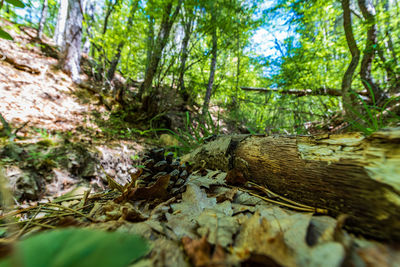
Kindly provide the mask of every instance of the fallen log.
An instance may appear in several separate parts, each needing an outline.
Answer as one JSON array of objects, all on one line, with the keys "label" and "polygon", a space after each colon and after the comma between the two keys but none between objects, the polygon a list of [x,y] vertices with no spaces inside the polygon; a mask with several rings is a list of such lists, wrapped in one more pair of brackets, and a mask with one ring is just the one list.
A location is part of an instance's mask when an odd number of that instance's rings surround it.
[{"label": "fallen log", "polygon": [[[336,96],[341,97],[343,92],[339,89],[329,88],[304,89],[289,89],[271,88],[249,87],[240,87],[241,89],[245,91],[260,92],[266,92],[264,93],[272,92],[289,95],[293,95],[297,97],[308,96]],[[365,91],[360,91],[356,93],[363,96],[369,96],[369,92]]]},{"label": "fallen log", "polygon": [[218,169],[241,176],[247,180],[265,186],[273,192],[290,199],[311,206],[326,209],[333,216],[344,214],[349,215],[345,225],[347,229],[378,239],[382,239],[400,241],[400,128],[393,128],[377,132],[368,137],[358,133],[310,136],[276,136],[254,135],[223,136],[198,148],[181,159],[185,161],[190,161],[198,167],[202,166],[211,169]]}]

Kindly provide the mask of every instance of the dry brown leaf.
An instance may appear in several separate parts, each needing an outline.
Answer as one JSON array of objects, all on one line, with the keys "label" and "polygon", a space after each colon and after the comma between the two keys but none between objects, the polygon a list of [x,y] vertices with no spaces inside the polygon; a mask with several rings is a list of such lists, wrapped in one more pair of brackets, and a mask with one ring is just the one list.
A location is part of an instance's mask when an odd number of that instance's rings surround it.
[{"label": "dry brown leaf", "polygon": [[222,204],[218,204],[218,205],[211,209],[205,209],[196,219],[199,226],[197,229],[197,233],[202,236],[208,233],[208,240],[211,244],[220,245],[224,247],[233,244],[233,237],[239,229],[239,223],[235,217],[231,217],[232,213],[230,202],[227,201]]},{"label": "dry brown leaf", "polygon": [[166,190],[168,186],[170,180],[170,176],[171,175],[167,174],[166,175],[160,176],[154,185],[149,187],[140,188],[136,188],[133,190],[131,192],[128,196],[129,201],[130,200],[147,199],[153,199],[158,198],[163,199],[168,195]]},{"label": "dry brown leaf", "polygon": [[207,194],[198,186],[194,184],[188,183],[186,190],[182,195],[182,201],[178,203],[171,203],[172,213],[166,213],[165,215],[168,221],[167,226],[173,231],[175,235],[181,238],[185,236],[188,236],[192,238],[196,238],[195,228],[197,227],[197,219],[200,214],[207,208],[213,208],[216,204],[216,199],[207,197]]},{"label": "dry brown leaf", "polygon": [[236,194],[238,190],[238,188],[233,188],[228,191],[218,195],[216,198],[217,199],[217,203],[220,203],[226,201],[226,200],[233,201],[234,197]]},{"label": "dry brown leaf", "polygon": [[166,175],[160,176],[153,186],[140,188],[136,187],[131,190],[131,186],[128,186],[123,195],[115,200],[118,203],[129,200],[155,199],[157,198],[161,199],[165,199],[168,195],[166,188],[167,189],[170,180],[170,176],[171,175],[167,174]]},{"label": "dry brown leaf", "polygon": [[194,265],[195,266],[207,266],[207,265],[210,261],[211,250],[211,246],[207,241],[207,236],[203,236],[202,238],[198,240],[194,240],[189,237],[183,237],[182,240],[183,246],[186,253],[189,257]]},{"label": "dry brown leaf", "polygon": [[282,232],[274,233],[271,229],[270,225],[266,219],[260,216],[259,212],[256,212],[253,216],[244,223],[240,232],[237,237],[234,249],[236,256],[243,260],[247,260],[252,255],[262,255],[272,259],[277,263],[284,266],[296,266],[296,261],[295,263],[293,252],[286,244]]},{"label": "dry brown leaf", "polygon": [[131,222],[138,222],[145,221],[147,218],[147,216],[143,215],[139,210],[134,207],[129,203],[125,203],[120,209],[122,214],[121,217],[121,219]]},{"label": "dry brown leaf", "polygon": [[236,169],[231,169],[233,170],[229,170],[225,179],[228,184],[236,185],[238,186],[242,186],[246,184],[247,180],[242,172]]},{"label": "dry brown leaf", "polygon": [[207,240],[207,236],[205,234],[201,239],[195,240],[188,237],[183,237],[182,242],[186,253],[189,257],[195,267],[221,267],[228,266],[226,259],[226,254],[224,250],[221,246],[217,245],[215,248],[213,253],[211,252],[212,248],[210,244],[209,244]]}]

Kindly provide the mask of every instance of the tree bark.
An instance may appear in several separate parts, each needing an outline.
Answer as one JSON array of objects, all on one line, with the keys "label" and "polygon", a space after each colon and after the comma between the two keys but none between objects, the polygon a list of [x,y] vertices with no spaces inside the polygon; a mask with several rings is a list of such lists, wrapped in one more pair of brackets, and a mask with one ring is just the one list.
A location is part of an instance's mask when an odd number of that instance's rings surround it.
[{"label": "tree bark", "polygon": [[82,37],[82,27],[83,17],[81,5],[80,0],[68,0],[68,10],[67,21],[64,38],[66,44],[62,48],[62,56],[61,61],[62,67],[65,72],[69,74],[74,82],[79,83],[80,79],[79,75],[80,71],[81,49]]},{"label": "tree bark", "polygon": [[228,176],[251,181],[266,187],[275,193],[297,202],[317,208],[327,210],[330,215],[337,216],[342,213],[349,216],[346,222],[346,227],[357,233],[380,239],[400,240],[400,183],[398,177],[400,177],[400,128],[393,128],[377,132],[368,137],[358,133],[353,133],[333,135],[305,136],[261,136],[243,135],[221,137],[196,149],[191,153],[182,157],[182,162],[194,162],[195,166],[211,169],[218,169],[228,172]]},{"label": "tree bark", "polygon": [[[87,23],[87,27],[86,32],[87,33],[85,41],[83,45],[82,52],[83,53],[89,55],[91,47],[91,36],[92,35],[88,34],[92,32],[92,22],[94,22],[95,5],[95,1],[93,0],[87,0],[85,7],[85,15]],[[89,21],[90,18],[90,23]]]},{"label": "tree bark", "polygon": [[38,30],[37,34],[37,38],[40,39],[42,38],[43,31],[46,21],[48,13],[48,0],[44,0],[41,12],[41,16],[40,17]]},{"label": "tree bark", "polygon": [[211,9],[211,14],[212,36],[212,45],[211,56],[212,54],[210,69],[210,73],[208,82],[205,96],[202,111],[202,115],[205,116],[208,111],[209,105],[210,100],[214,82],[216,69],[218,47],[217,26],[217,16],[215,8],[215,4],[214,3]]},{"label": "tree bark", "polygon": [[57,46],[62,47],[64,46],[64,36],[66,27],[68,11],[68,6],[69,0],[60,0],[60,5],[58,13],[57,21],[54,35],[53,39]]},{"label": "tree bark", "polygon": [[350,63],[343,77],[342,82],[342,99],[346,115],[349,121],[355,121],[357,118],[357,113],[359,113],[358,105],[356,101],[356,97],[352,94],[351,90],[351,86],[353,78],[354,73],[358,65],[360,57],[360,51],[357,46],[354,36],[352,26],[351,13],[349,0],[343,0],[341,1],[343,12],[343,24],[346,38],[349,49],[351,53],[352,58]]},{"label": "tree bark", "polygon": [[145,92],[149,95],[153,95],[152,85],[153,79],[156,72],[165,46],[166,46],[170,33],[171,29],[176,18],[179,13],[183,0],[179,0],[179,1],[173,13],[171,15],[172,7],[172,1],[170,0],[165,6],[163,15],[162,20],[155,44],[151,56],[148,69],[146,71],[144,80],[142,84],[139,89],[138,97],[141,98]]},{"label": "tree bark", "polygon": [[375,56],[377,43],[377,28],[375,20],[375,10],[373,4],[368,0],[358,0],[358,4],[364,18],[368,26],[367,37],[365,47],[361,64],[360,74],[364,88],[368,91],[372,91],[371,98],[375,100],[374,104],[382,102],[386,98],[382,90],[375,82],[372,76],[372,64]]}]

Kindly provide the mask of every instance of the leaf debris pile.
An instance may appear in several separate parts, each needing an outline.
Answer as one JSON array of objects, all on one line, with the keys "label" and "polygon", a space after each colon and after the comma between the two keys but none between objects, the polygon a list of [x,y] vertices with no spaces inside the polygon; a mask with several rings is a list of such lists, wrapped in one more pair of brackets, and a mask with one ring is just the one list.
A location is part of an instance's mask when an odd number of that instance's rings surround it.
[{"label": "leaf debris pile", "polygon": [[247,184],[240,187],[229,186],[226,181],[227,174],[223,172],[201,169],[194,171],[187,165],[182,164],[170,154],[164,156],[164,150],[152,150],[142,158],[143,168],[131,177],[131,181],[123,186],[119,184],[111,177],[107,177],[111,189],[100,193],[90,194],[90,189],[81,195],[64,196],[49,202],[6,213],[0,217],[2,230],[1,251],[5,251],[11,240],[22,238],[43,230],[70,226],[111,231],[127,234],[137,234],[147,239],[151,247],[150,253],[130,266],[322,266],[341,266],[346,263],[356,266],[390,266],[400,261],[400,251],[393,247],[352,235],[341,229],[345,217],[334,218],[309,212],[300,212],[275,203],[265,201],[269,196],[260,198],[253,189],[261,190],[260,186]]}]

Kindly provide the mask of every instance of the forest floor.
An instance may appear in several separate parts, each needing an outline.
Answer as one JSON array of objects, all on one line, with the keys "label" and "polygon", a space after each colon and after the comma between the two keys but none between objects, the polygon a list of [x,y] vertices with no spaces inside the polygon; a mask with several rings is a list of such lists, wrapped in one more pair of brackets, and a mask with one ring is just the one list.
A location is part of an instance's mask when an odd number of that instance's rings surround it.
[{"label": "forest floor", "polygon": [[[394,245],[367,239],[340,229],[344,219],[292,210],[263,201],[261,192],[249,191],[255,189],[232,187],[225,181],[226,173],[216,170],[192,170],[190,166],[182,164],[171,154],[167,154],[161,149],[142,153],[153,146],[162,146],[159,140],[149,140],[136,133],[131,140],[113,138],[106,129],[107,110],[95,95],[73,84],[70,78],[60,70],[49,40],[45,38],[42,43],[34,42],[35,31],[28,28],[19,29],[9,23],[7,30],[14,36],[15,41],[0,40],[0,112],[14,129],[25,125],[18,133],[19,138],[12,142],[3,136],[0,145],[0,161],[13,195],[9,202],[16,211],[7,213],[4,209],[0,212],[0,258],[7,255],[9,244],[4,241],[18,237],[27,237],[46,228],[57,228],[72,226],[114,231],[142,235],[150,245],[148,253],[131,266],[351,266],[400,266],[400,249]],[[8,227],[16,222],[23,227],[16,229]],[[105,124],[98,123],[100,118]]]},{"label": "forest floor", "polygon": [[[117,176],[120,182],[126,182],[131,172],[135,170],[131,156],[135,156],[145,148],[150,146],[148,140],[135,135],[135,141],[126,139],[125,140],[115,139],[105,133],[96,122],[104,118],[97,114],[107,114],[107,110],[99,101],[97,97],[74,84],[68,76],[59,69],[57,59],[48,55],[47,47],[51,49],[52,41],[45,38],[43,43],[39,43],[32,38],[35,34],[34,30],[27,28],[18,29],[9,24],[14,41],[0,40],[0,52],[3,59],[0,63],[0,112],[14,129],[26,124],[19,132],[21,139],[14,141],[27,153],[18,152],[24,156],[20,160],[32,159],[34,165],[38,164],[51,154],[51,150],[67,141],[80,145],[91,153],[90,161],[101,163],[107,173],[113,176]],[[72,188],[71,186],[82,182],[74,175],[69,172],[58,170],[54,176],[58,176],[63,173],[60,178],[64,186],[49,186],[45,191],[39,188],[37,193],[42,196],[57,196]],[[15,178],[13,182],[18,179],[24,172],[13,166],[5,168],[6,176]],[[88,176],[105,178],[105,174],[94,168]],[[51,145],[42,147],[35,145],[45,140],[52,141]],[[100,180],[95,183],[104,190],[104,184]],[[90,162],[78,160],[78,164],[88,164]],[[70,156],[75,158],[73,148]],[[83,74],[81,79],[87,79]],[[19,196],[25,192],[18,192]]]}]

